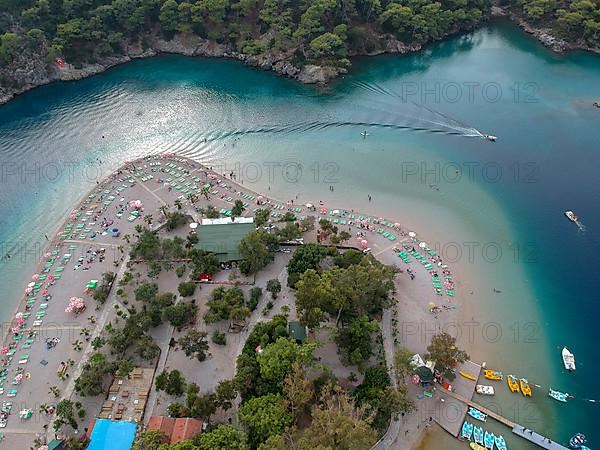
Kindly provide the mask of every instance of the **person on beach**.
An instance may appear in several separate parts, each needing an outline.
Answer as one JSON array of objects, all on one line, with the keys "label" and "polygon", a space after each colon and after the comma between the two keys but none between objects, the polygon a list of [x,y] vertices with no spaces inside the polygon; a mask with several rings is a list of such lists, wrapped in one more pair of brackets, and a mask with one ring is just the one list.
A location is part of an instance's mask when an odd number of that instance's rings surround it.
[{"label": "person on beach", "polygon": [[370,194],[368,196],[368,201],[371,202],[372,198]]}]

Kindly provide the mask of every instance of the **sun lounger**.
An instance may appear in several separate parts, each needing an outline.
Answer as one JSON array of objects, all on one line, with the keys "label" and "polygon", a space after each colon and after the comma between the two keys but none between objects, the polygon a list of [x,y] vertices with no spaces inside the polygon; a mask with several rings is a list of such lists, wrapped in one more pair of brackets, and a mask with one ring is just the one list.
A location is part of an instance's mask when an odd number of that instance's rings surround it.
[{"label": "sun lounger", "polygon": [[43,321],[41,320],[37,320],[33,322],[32,326],[35,327],[40,327],[42,325]]},{"label": "sun lounger", "polygon": [[16,389],[12,389],[12,390],[7,391],[7,397],[10,398],[16,397],[17,393],[18,393]]}]

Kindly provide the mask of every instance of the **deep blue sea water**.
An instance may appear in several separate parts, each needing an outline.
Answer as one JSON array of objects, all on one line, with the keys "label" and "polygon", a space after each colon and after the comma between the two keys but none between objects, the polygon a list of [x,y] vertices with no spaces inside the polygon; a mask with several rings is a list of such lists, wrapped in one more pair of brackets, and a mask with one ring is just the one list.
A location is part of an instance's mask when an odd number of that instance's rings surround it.
[{"label": "deep blue sea water", "polygon": [[[137,61],[78,82],[52,84],[30,92],[0,108],[0,161],[2,165],[0,199],[0,275],[2,318],[8,318],[29,277],[40,248],[82,194],[121,162],[149,153],[177,152],[242,175],[248,185],[281,198],[328,202],[389,216],[420,231],[471,278],[464,289],[474,291],[457,300],[470,305],[472,319],[479,323],[474,343],[462,338],[473,359],[541,385],[530,401],[507,395],[504,385],[494,400],[504,415],[564,442],[575,432],[587,433],[592,447],[600,445],[600,435],[595,428],[600,406],[583,400],[600,398],[595,376],[598,365],[597,289],[600,215],[597,206],[600,196],[600,111],[591,105],[600,98],[600,57],[581,53],[556,56],[510,25],[501,23],[430,47],[420,54],[356,59],[351,74],[322,91],[227,61],[166,56]],[[560,349],[565,344],[577,355],[578,371],[567,375],[562,368]],[[576,396],[564,406],[546,397],[548,385]],[[573,209],[585,227],[583,232],[563,216],[564,210]],[[473,128],[499,137],[494,145],[474,136]],[[511,448],[527,448],[503,431]],[[438,448],[465,447],[445,439]],[[359,133],[366,128],[370,135],[364,140]]]}]

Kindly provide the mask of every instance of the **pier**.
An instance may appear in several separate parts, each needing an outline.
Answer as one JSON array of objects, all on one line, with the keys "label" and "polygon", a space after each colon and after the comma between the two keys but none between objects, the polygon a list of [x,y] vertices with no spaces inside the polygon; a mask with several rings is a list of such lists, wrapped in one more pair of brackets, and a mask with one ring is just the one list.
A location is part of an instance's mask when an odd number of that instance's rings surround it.
[{"label": "pier", "polygon": [[[451,420],[454,418],[447,418],[445,414],[440,414],[441,417],[436,418],[436,422],[452,435],[458,437],[467,414],[468,407],[473,407],[500,423],[508,427],[516,435],[542,448],[550,450],[568,450],[568,448],[534,431],[514,422],[498,413],[482,406],[471,400],[475,389],[476,382],[465,378],[459,375],[453,384],[452,392],[441,388],[442,400],[458,412],[463,420]],[[478,378],[482,367],[472,362],[467,362],[462,365],[460,369]]]},{"label": "pier", "polygon": [[[442,391],[446,394],[463,403],[467,405],[475,408],[484,413],[488,416],[512,429],[516,427],[522,428],[521,426],[510,420],[500,415],[493,411],[479,405],[471,400],[469,400],[453,392],[447,391]],[[462,422],[460,425],[462,426]]]},{"label": "pier", "polygon": [[555,442],[548,438],[539,434],[532,430],[523,427],[517,424],[513,427],[512,432],[517,435],[537,445],[542,448],[552,450],[568,450],[568,448],[560,444]]}]

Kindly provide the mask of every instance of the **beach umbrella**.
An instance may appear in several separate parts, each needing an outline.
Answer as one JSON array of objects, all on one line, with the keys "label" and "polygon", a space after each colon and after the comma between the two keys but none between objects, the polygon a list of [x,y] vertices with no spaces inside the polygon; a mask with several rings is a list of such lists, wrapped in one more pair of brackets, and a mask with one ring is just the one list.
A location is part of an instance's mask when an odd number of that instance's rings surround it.
[{"label": "beach umbrella", "polygon": [[18,326],[16,327],[12,327],[10,331],[14,334],[19,333],[20,329]]},{"label": "beach umbrella", "polygon": [[379,217],[378,220],[380,222],[384,221],[384,218],[383,217]]},{"label": "beach umbrella", "polygon": [[361,224],[366,226],[367,225],[367,221],[365,220],[363,220],[362,219]]},{"label": "beach umbrella", "polygon": [[171,183],[165,182],[163,186],[168,188],[170,185],[170,184]]},{"label": "beach umbrella", "polygon": [[31,282],[26,286],[34,288],[33,287],[35,286],[35,282]]},{"label": "beach umbrella", "polygon": [[15,317],[16,319],[20,319],[23,318],[23,312],[19,312],[17,313],[16,313]]},{"label": "beach umbrella", "polygon": [[313,208],[313,204],[311,203],[307,203],[304,205],[308,208]]},{"label": "beach umbrella", "polygon": [[395,224],[394,222],[394,228],[400,229],[399,228],[401,227],[401,224],[396,222]]},{"label": "beach umbrella", "polygon": [[360,243],[360,248],[364,250],[364,249],[368,248],[368,241],[366,240],[361,240]]},{"label": "beach umbrella", "polygon": [[48,274],[47,279],[51,281],[54,280],[54,276],[53,275],[49,275]]},{"label": "beach umbrella", "polygon": [[411,232],[408,233],[409,237],[413,238],[416,237],[416,233],[411,231]]},{"label": "beach umbrella", "polygon": [[433,302],[429,302],[428,307],[429,305],[430,310],[431,309],[435,308],[436,304]]},{"label": "beach umbrella", "polygon": [[27,321],[23,318],[18,318],[16,321],[17,325],[19,325],[19,326],[26,322]]},{"label": "beach umbrella", "polygon": [[33,280],[37,280],[39,278],[39,274],[35,274],[30,278]]},{"label": "beach umbrella", "polygon": [[190,223],[189,226],[190,228],[194,230],[195,229],[198,227],[198,223],[192,222],[194,223]]},{"label": "beach umbrella", "polygon": [[412,383],[416,385],[419,383],[420,379],[419,375],[415,374],[412,377]]},{"label": "beach umbrella", "polygon": [[44,289],[41,291],[41,295],[47,295],[49,291],[47,290],[49,289]]},{"label": "beach umbrella", "polygon": [[120,230],[117,228],[113,228],[112,231],[114,233],[118,232]]},{"label": "beach umbrella", "polygon": [[427,245],[425,242],[420,242],[419,245],[420,248],[424,248],[428,246]]},{"label": "beach umbrella", "polygon": [[9,347],[7,346],[5,346],[0,349],[0,354],[7,354],[9,350]]},{"label": "beach umbrella", "polygon": [[320,211],[320,213],[325,214],[327,213],[327,209],[325,208],[321,208]]},{"label": "beach umbrella", "polygon": [[32,292],[33,290],[33,288],[32,287],[28,287],[25,289],[25,293],[28,294]]},{"label": "beach umbrella", "polygon": [[48,252],[43,255],[47,258],[51,257],[53,255],[49,252]]}]

